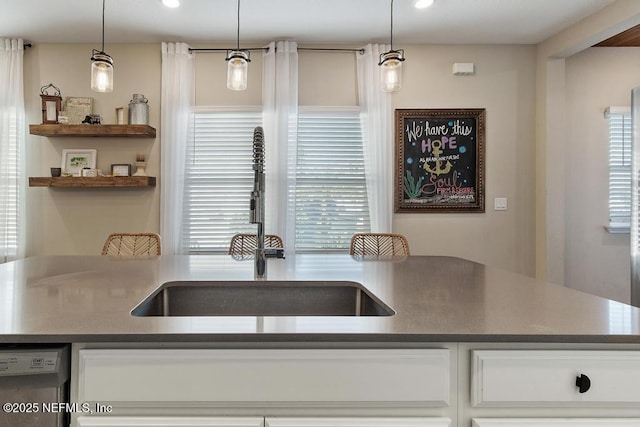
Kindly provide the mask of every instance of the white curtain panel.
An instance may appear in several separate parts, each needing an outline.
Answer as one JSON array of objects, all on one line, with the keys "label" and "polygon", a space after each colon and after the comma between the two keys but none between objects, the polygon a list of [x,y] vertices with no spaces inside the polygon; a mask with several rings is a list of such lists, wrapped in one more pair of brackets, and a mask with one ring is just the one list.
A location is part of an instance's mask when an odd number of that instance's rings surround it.
[{"label": "white curtain panel", "polygon": [[394,157],[393,122],[393,112],[391,102],[391,94],[381,90],[380,81],[380,68],[378,64],[380,54],[390,49],[388,45],[368,44],[364,49],[364,54],[356,53],[357,61],[357,68],[358,88],[363,134],[363,147],[365,163],[365,171],[371,227],[371,231],[387,233],[392,231],[393,200],[393,161]]},{"label": "white curtain panel", "polygon": [[193,54],[189,52],[189,45],[182,43],[166,43],[162,42],[161,111],[161,188],[160,231],[163,247],[163,254],[181,254],[185,252],[186,246],[183,237],[182,227],[186,157],[189,134],[192,122],[192,109],[195,97],[195,59]]},{"label": "white curtain panel", "polygon": [[296,42],[271,42],[263,58],[263,124],[265,135],[265,190],[266,194],[265,207],[267,214],[265,230],[266,234],[277,234],[283,238],[286,258],[293,260],[295,252],[295,190],[297,146],[298,98],[298,55]]},{"label": "white curtain panel", "polygon": [[23,88],[23,58],[24,48],[22,39],[6,39],[0,38],[0,262],[7,261],[24,257],[25,249],[25,211],[24,207],[25,189],[25,114]]}]

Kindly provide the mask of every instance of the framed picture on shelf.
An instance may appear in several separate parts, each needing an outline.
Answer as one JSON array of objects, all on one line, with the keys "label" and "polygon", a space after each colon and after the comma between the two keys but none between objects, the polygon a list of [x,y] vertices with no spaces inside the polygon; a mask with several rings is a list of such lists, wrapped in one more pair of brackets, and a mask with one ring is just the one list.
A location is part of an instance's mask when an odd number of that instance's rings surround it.
[{"label": "framed picture on shelf", "polygon": [[65,114],[68,118],[70,124],[81,124],[86,117],[92,113],[92,98],[86,97],[66,97],[64,103],[64,108]]},{"label": "framed picture on shelf", "polygon": [[96,149],[63,149],[62,154],[62,161],[61,166],[63,173],[71,174],[73,176],[81,176],[81,171],[83,168],[96,169],[97,151]]},{"label": "framed picture on shelf", "polygon": [[114,176],[131,176],[131,164],[112,164],[111,167],[111,175]]}]

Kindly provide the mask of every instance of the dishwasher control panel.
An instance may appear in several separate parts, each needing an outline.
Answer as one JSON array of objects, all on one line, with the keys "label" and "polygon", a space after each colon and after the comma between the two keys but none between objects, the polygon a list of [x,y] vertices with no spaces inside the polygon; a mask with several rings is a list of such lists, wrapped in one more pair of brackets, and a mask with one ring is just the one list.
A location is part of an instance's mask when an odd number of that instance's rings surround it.
[{"label": "dishwasher control panel", "polygon": [[57,370],[60,352],[57,350],[28,350],[24,351],[0,351],[0,376],[10,376],[36,374],[49,373],[53,373]]}]

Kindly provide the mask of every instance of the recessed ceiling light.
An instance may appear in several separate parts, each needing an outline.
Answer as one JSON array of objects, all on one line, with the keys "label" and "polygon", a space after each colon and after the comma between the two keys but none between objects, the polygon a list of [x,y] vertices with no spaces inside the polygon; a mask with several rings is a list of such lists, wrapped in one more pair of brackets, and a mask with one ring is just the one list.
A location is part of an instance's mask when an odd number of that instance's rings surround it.
[{"label": "recessed ceiling light", "polygon": [[163,5],[170,8],[176,8],[180,6],[180,1],[178,0],[162,0]]},{"label": "recessed ceiling light", "polygon": [[417,9],[424,9],[430,7],[434,2],[434,0],[414,0],[413,2],[413,6]]}]

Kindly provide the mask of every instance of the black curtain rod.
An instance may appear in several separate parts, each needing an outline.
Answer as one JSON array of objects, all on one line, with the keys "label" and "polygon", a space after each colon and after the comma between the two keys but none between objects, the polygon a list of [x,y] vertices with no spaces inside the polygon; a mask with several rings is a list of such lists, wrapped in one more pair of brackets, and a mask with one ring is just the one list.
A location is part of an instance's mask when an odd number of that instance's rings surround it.
[{"label": "black curtain rod", "polygon": [[311,51],[327,51],[348,52],[357,52],[362,54],[364,53],[364,49],[359,49],[339,48],[298,48],[298,50]]},{"label": "black curtain rod", "polygon": [[[357,52],[363,54],[365,49],[332,48],[303,48],[301,47],[296,50],[303,51],[323,51],[346,52]],[[189,48],[189,52],[208,52],[225,51],[234,50],[236,49],[220,48]],[[262,48],[243,48],[239,50],[253,51],[260,50],[264,51],[268,50],[267,46]]]},{"label": "black curtain rod", "polygon": [[[223,51],[236,50],[238,49],[232,48],[189,48],[189,52],[208,52]],[[261,48],[243,48],[239,50],[254,51],[258,50],[265,51],[269,49],[265,47]]]}]

